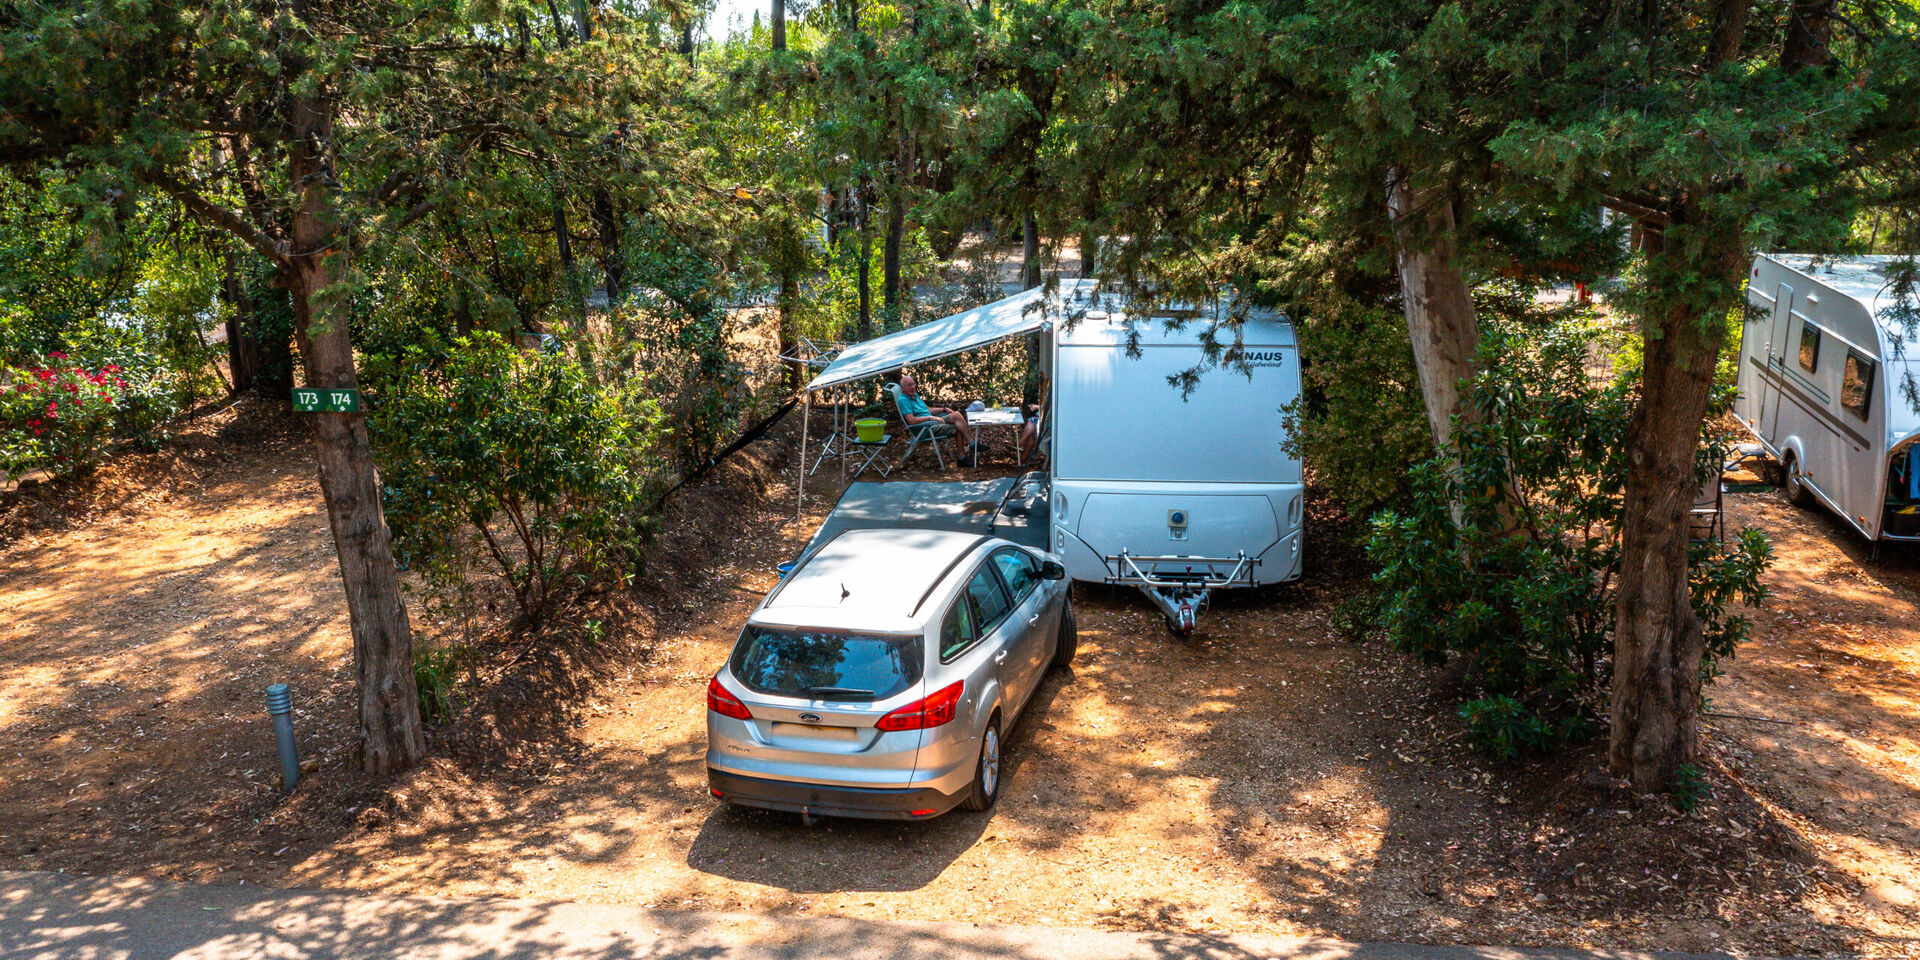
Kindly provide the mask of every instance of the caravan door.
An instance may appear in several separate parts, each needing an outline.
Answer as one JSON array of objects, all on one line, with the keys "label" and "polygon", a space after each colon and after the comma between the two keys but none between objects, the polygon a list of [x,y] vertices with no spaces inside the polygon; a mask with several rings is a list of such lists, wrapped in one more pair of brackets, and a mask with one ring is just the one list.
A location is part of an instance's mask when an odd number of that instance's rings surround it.
[{"label": "caravan door", "polygon": [[[1787,361],[1788,341],[1792,304],[1795,292],[1792,286],[1782,283],[1776,287],[1774,310],[1767,343],[1766,371],[1775,379],[1783,377]],[[1778,386],[1766,391],[1759,432],[1768,443],[1777,443],[1778,415],[1781,391]]]}]

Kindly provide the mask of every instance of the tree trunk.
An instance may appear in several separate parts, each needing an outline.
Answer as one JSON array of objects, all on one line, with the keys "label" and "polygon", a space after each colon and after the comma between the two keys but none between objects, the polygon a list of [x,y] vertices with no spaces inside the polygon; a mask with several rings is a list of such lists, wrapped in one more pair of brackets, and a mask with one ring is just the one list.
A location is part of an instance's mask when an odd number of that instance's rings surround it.
[{"label": "tree trunk", "polygon": [[1474,374],[1479,337],[1473,303],[1459,263],[1456,219],[1450,195],[1444,188],[1434,187],[1416,191],[1408,182],[1409,172],[1400,167],[1388,174],[1387,199],[1395,238],[1403,308],[1432,437],[1437,451],[1450,452],[1453,418],[1462,412],[1460,382]]},{"label": "tree trunk", "polygon": [[1042,284],[1039,250],[1039,239],[1035,214],[1029,209],[1023,216],[1022,228],[1023,238],[1023,251],[1021,289],[1031,289]]},{"label": "tree trunk", "polygon": [[[576,309],[576,328],[570,339],[583,368],[589,377],[598,380],[599,372],[594,353],[586,293],[580,285],[571,247],[571,234],[563,193],[557,186],[552,193],[551,217],[561,269]],[[529,323],[527,333],[541,333]],[[547,157],[536,152],[543,163]]]},{"label": "tree trunk", "polygon": [[1781,56],[1782,63],[1790,70],[1826,65],[1830,59],[1830,44],[1836,0],[1792,0],[1789,6],[1787,28]]},{"label": "tree trunk", "polygon": [[621,249],[620,216],[614,205],[609,192],[604,187],[596,189],[594,197],[594,216],[601,249],[601,258],[609,311],[618,306],[625,293],[624,275],[625,265]]},{"label": "tree trunk", "polygon": [[244,384],[236,371],[235,392],[249,390],[262,396],[285,398],[293,386],[293,329],[287,319],[291,309],[286,301],[287,291],[281,286],[260,287],[246,269],[245,254],[239,254],[223,288],[223,294],[234,306],[234,315],[228,325],[230,359],[245,369]]},{"label": "tree trunk", "polygon": [[1708,50],[1708,64],[1709,68],[1734,61],[1738,58],[1749,17],[1752,0],[1719,0],[1715,12],[1713,31]]},{"label": "tree trunk", "polygon": [[857,279],[858,291],[858,340],[863,342],[874,337],[871,314],[870,291],[870,244],[864,231],[856,236],[859,243]]},{"label": "tree trunk", "polygon": [[[381,484],[372,458],[364,413],[316,413],[312,416],[321,482],[348,602],[359,695],[363,769],[379,776],[412,766],[424,756],[425,741],[418,709],[409,621],[381,503]],[[358,387],[344,301],[325,292],[340,279],[347,248],[332,201],[335,180],[325,146],[331,143],[331,103],[322,94],[293,98],[289,166],[290,182],[306,185],[291,224],[291,246],[286,273],[309,387]]]},{"label": "tree trunk", "polygon": [[570,31],[553,0],[546,0],[558,44],[563,51],[568,47]]},{"label": "tree trunk", "polygon": [[783,51],[787,49],[786,28],[786,5],[785,0],[772,0],[771,23],[771,39],[772,49],[776,51]]},{"label": "tree trunk", "polygon": [[[1677,767],[1696,758],[1701,669],[1705,652],[1702,624],[1693,608],[1688,578],[1688,514],[1696,493],[1695,460],[1725,327],[1711,309],[1701,310],[1697,292],[1689,292],[1692,301],[1649,313],[1642,321],[1645,352],[1642,395],[1627,437],[1628,470],[1623,505],[1621,570],[1616,611],[1615,648],[1610,707],[1610,766],[1615,774],[1629,777],[1638,792],[1668,790]],[[1650,228],[1645,233],[1653,289],[1679,289],[1678,278],[1708,276],[1736,292],[1747,259],[1736,235],[1694,260],[1669,251],[1659,230]]]},{"label": "tree trunk", "polygon": [[252,306],[240,268],[240,252],[229,250],[225,257],[221,296],[231,309],[226,325],[230,371],[233,393],[237,395],[253,390],[255,382],[254,373],[257,361],[257,351],[252,349],[247,328],[252,318]]},{"label": "tree trunk", "polygon": [[[779,314],[778,331],[780,356],[793,356],[798,340],[797,319],[793,310],[796,290],[796,278],[792,269],[784,267],[780,273]],[[797,363],[783,363],[786,369],[786,377],[788,390],[799,390],[804,384],[803,374],[806,368]]]},{"label": "tree trunk", "polygon": [[455,286],[453,293],[454,299],[456,335],[463,337],[470,336],[475,327],[471,300],[472,294],[463,284]]},{"label": "tree trunk", "polygon": [[883,255],[883,304],[887,322],[893,324],[899,321],[901,293],[901,251],[904,226],[903,204],[898,196],[891,201],[888,216],[888,226]]}]

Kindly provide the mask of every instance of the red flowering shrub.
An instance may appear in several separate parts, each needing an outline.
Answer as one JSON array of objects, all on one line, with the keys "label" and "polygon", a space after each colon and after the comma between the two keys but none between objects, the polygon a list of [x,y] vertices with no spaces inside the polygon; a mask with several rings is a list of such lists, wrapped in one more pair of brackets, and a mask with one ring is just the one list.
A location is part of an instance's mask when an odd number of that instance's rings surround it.
[{"label": "red flowering shrub", "polygon": [[96,466],[111,436],[120,395],[128,387],[114,364],[93,370],[73,365],[65,355],[54,351],[40,365],[0,368],[0,469],[13,477],[34,467],[44,467],[59,477],[81,475]]}]

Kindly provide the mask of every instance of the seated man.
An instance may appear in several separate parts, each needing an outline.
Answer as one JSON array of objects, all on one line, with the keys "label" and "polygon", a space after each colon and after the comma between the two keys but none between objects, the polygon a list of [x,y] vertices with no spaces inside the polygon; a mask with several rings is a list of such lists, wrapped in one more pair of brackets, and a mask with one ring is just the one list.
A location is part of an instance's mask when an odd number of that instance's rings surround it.
[{"label": "seated man", "polygon": [[1039,402],[1024,405],[1022,411],[1024,422],[1018,438],[1019,455],[1023,462],[1032,457],[1038,445],[1044,426],[1047,413],[1045,405],[1049,397],[1048,389],[1050,383],[1044,373],[1039,377],[1035,395]]},{"label": "seated man", "polygon": [[1028,404],[1026,410],[1026,419],[1019,436],[1018,441],[1020,458],[1023,463],[1031,459],[1035,454],[1044,425],[1046,410],[1042,404]]},{"label": "seated man", "polygon": [[954,429],[960,442],[970,452],[959,461],[962,466],[974,466],[971,455],[972,433],[963,411],[942,407],[930,408],[918,395],[916,379],[910,374],[903,373],[899,382],[901,398],[900,411],[904,422],[909,425],[931,422],[950,424]]}]

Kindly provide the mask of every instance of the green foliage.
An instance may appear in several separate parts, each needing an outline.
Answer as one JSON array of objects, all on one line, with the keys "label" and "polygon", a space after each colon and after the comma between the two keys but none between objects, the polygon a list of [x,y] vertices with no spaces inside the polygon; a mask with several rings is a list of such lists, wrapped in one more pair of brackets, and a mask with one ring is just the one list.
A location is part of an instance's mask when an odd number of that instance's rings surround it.
[{"label": "green foliage", "polygon": [[1363,516],[1384,505],[1403,502],[1412,479],[1407,468],[1431,455],[1432,443],[1402,315],[1391,309],[1365,306],[1341,294],[1329,292],[1317,298],[1302,338],[1302,396],[1289,407],[1291,450],[1312,468],[1316,484],[1343,503],[1352,515]]},{"label": "green foliage", "polygon": [[1703,801],[1711,797],[1711,786],[1707,781],[1701,768],[1693,763],[1680,764],[1674,771],[1668,794],[1677,808],[1683,812],[1691,812]]},{"label": "green foliage", "polygon": [[[1457,467],[1438,457],[1415,468],[1408,505],[1376,515],[1367,552],[1376,563],[1382,630],[1395,646],[1432,664],[1455,662],[1468,694],[1484,702],[1470,716],[1478,739],[1500,754],[1536,746],[1536,733],[1564,740],[1586,730],[1583,714],[1593,714],[1609,679],[1626,467],[1623,442],[1637,388],[1631,380],[1594,385],[1583,366],[1591,342],[1605,333],[1591,322],[1574,322],[1535,331],[1491,330],[1483,374],[1473,383],[1468,402],[1473,416],[1456,423]],[[1692,605],[1707,638],[1703,683],[1746,634],[1748,621],[1727,611],[1732,602],[1757,603],[1766,595],[1760,579],[1771,558],[1761,533],[1747,529],[1724,554],[1697,544],[1691,558]],[[1701,477],[1713,476],[1719,457],[1713,444],[1702,444]]]},{"label": "green foliage", "polygon": [[461,706],[457,695],[458,675],[467,658],[467,651],[460,646],[432,647],[423,644],[414,648],[414,674],[419,710],[423,721],[430,723],[444,723],[452,719]]},{"label": "green foliage", "polygon": [[15,475],[40,466],[62,477],[82,474],[96,467],[114,435],[151,450],[166,439],[165,426],[186,403],[217,389],[212,350],[201,338],[200,329],[216,315],[213,269],[192,242],[161,237],[163,209],[139,204],[110,221],[91,220],[76,211],[81,187],[71,175],[55,170],[33,170],[33,182],[0,170],[0,359],[0,374],[10,379],[7,398],[0,399],[0,471]]},{"label": "green foliage", "polygon": [[518,350],[496,335],[479,334],[450,342],[411,347],[399,356],[370,361],[382,386],[370,399],[370,426],[384,469],[386,507],[398,555],[433,588],[456,591],[464,585],[475,556],[507,584],[524,618],[537,623],[560,591],[598,579],[625,579],[648,528],[648,493],[659,490],[664,466],[656,459],[663,426],[656,402],[592,383],[578,362],[563,352]]},{"label": "green foliage", "polygon": [[85,363],[58,351],[19,367],[0,364],[0,473],[16,477],[33,468],[44,468],[58,478],[80,476],[92,471],[102,460],[115,433],[149,449],[165,438],[161,427],[177,413],[180,392],[158,358],[137,355],[123,358],[124,363]]},{"label": "green foliage", "polygon": [[1523,754],[1543,753],[1556,742],[1555,732],[1543,719],[1514,698],[1505,694],[1496,694],[1489,697],[1463,702],[1458,709],[1458,714],[1466,724],[1469,736],[1476,747],[1497,760],[1510,761]]}]

